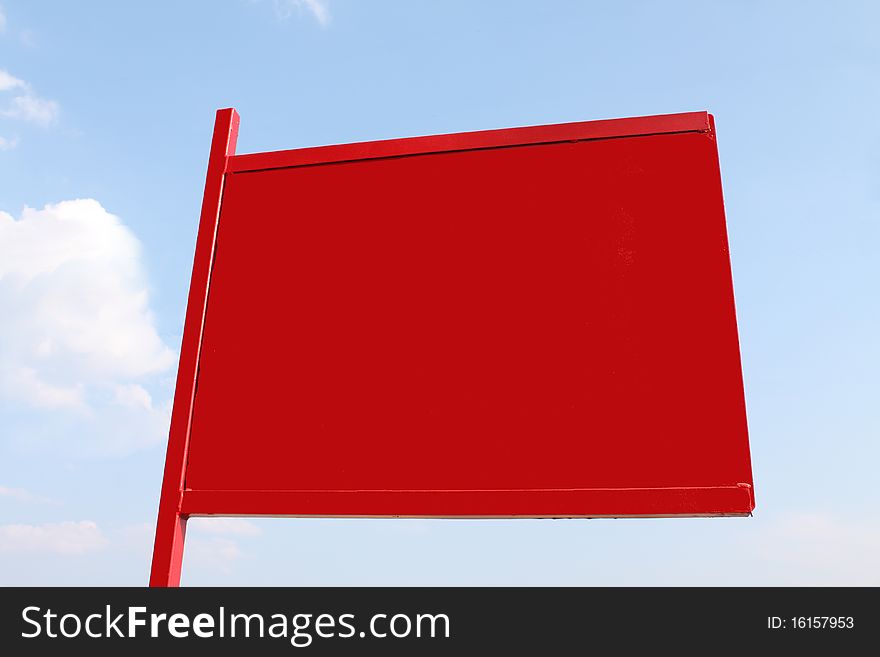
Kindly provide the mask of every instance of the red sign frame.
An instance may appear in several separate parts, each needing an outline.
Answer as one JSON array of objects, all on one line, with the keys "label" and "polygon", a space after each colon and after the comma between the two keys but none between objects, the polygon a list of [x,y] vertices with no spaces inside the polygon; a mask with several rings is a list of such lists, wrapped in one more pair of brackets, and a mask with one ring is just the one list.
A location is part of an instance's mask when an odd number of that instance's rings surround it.
[{"label": "red sign frame", "polygon": [[[704,112],[476,132],[242,155],[235,155],[239,118],[234,109],[218,110],[210,156],[194,260],[153,554],[151,586],[178,586],[187,518],[192,515],[419,517],[645,517],[750,515],[754,504],[744,399],[713,117]],[[447,414],[458,421],[482,423],[490,413],[509,436],[520,426],[532,435],[539,419],[546,427],[529,456],[525,437],[516,442],[518,453],[507,454],[503,445],[484,449],[477,438],[449,435],[454,454],[446,457],[429,451],[443,433],[424,428],[432,439],[415,457],[389,429],[394,463],[380,445],[355,453],[348,461],[326,447],[309,448],[315,472],[301,471],[298,484],[276,465],[277,457],[296,450],[296,439],[265,437],[279,416],[240,426],[227,410],[232,379],[254,374],[269,380],[261,399],[278,404],[271,391],[281,384],[264,364],[228,366],[230,338],[221,327],[206,334],[209,288],[217,325],[236,322],[234,311],[248,298],[228,291],[242,278],[260,282],[260,254],[237,260],[231,255],[250,246],[247,235],[234,229],[247,219],[247,201],[264,211],[286,206],[290,186],[299,185],[304,197],[327,176],[333,184],[381,186],[392,178],[416,186],[430,176],[484,175],[485,183],[463,192],[452,186],[443,196],[470,195],[462,215],[472,213],[466,237],[475,244],[491,245],[499,226],[483,229],[484,203],[495,198],[514,224],[520,201],[496,197],[512,183],[547,187],[547,216],[563,216],[572,207],[571,219],[558,225],[569,232],[547,242],[539,222],[514,235],[507,246],[522,251],[535,246],[541,265],[535,280],[557,284],[569,298],[545,289],[532,295],[521,282],[512,261],[485,247],[477,256],[460,251],[459,268],[472,278],[447,279],[430,290],[444,295],[443,284],[468,299],[473,279],[507,267],[505,281],[519,280],[517,296],[538,305],[552,320],[583,327],[584,336],[607,341],[611,356],[596,348],[556,353],[554,364],[526,356],[530,376],[562,372],[555,389],[551,381],[545,398],[536,386],[522,393],[515,407],[488,392],[483,407],[467,393],[467,379],[485,374],[475,369],[453,381],[439,356],[425,361],[437,372],[418,381],[428,393],[443,397]],[[497,334],[505,312],[516,318],[516,339],[525,331],[551,343],[555,335],[544,323],[516,313],[513,300],[483,313],[475,302],[466,308]],[[436,258],[438,249],[459,250],[462,236],[444,236],[435,230],[429,241],[417,233],[410,235],[425,250],[407,261],[424,285],[431,268],[422,259]],[[552,268],[566,257],[565,244],[580,239],[591,256],[573,256],[565,267],[595,257],[598,264],[574,273],[591,279],[575,285]],[[583,284],[598,299],[590,314],[569,317],[561,302],[545,309],[544,299],[573,298]],[[417,397],[407,397],[401,414],[408,429],[436,413]],[[298,410],[304,415],[322,406],[329,389],[311,381],[296,390],[310,402]],[[629,404],[618,434],[609,438],[614,417],[584,418],[605,406]],[[296,354],[301,376],[321,377],[314,350]],[[350,438],[354,423],[346,416],[325,434],[336,441]],[[569,178],[581,168],[595,179],[583,182],[593,192],[580,198]],[[467,346],[459,364],[475,363],[493,342]],[[393,251],[375,242],[384,259],[415,247],[401,234]],[[370,278],[354,249],[339,264]],[[567,365],[600,362],[588,383]],[[320,222],[310,235],[326,249],[332,236]],[[231,246],[218,258],[218,232],[225,203],[224,238]],[[644,258],[649,276],[631,277],[632,258]],[[508,396],[520,393],[507,384],[510,374],[490,383]],[[351,229],[338,204],[325,218]],[[588,234],[577,231],[586,217],[604,227]],[[390,349],[397,343],[375,333],[373,346]],[[281,230],[285,239],[304,237],[286,222]],[[690,408],[658,381],[694,399]],[[380,407],[372,417],[371,441],[377,439],[376,419],[389,408]],[[657,431],[647,435],[644,415],[655,415]],[[669,312],[673,317],[645,327],[646,318]],[[272,279],[261,286],[276,296],[282,282]],[[343,288],[326,282],[320,294],[337,295]],[[672,291],[662,304],[655,301],[664,284]],[[241,440],[239,431],[253,429],[256,439]],[[682,353],[674,358],[655,354],[666,348]],[[658,379],[657,368],[682,369]],[[453,220],[444,225],[450,232],[466,226]],[[632,335],[645,340],[645,350],[634,347]],[[273,323],[269,317],[256,313],[258,325]],[[567,385],[578,394],[563,404]],[[315,418],[310,418],[309,446],[314,440]],[[268,443],[267,452],[241,443]],[[462,325],[445,324],[446,336]],[[516,177],[531,166],[534,177]],[[560,449],[557,463],[545,455]],[[339,345],[327,344],[322,358]],[[461,393],[446,393],[451,387],[466,389]],[[554,442],[553,431],[568,437]],[[630,445],[619,443],[630,431]]]}]

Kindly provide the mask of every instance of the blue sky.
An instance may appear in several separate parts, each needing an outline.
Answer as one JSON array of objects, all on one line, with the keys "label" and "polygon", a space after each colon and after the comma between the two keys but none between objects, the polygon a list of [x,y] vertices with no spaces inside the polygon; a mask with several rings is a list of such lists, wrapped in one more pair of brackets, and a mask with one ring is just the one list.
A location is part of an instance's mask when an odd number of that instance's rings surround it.
[{"label": "blue sky", "polygon": [[[246,0],[135,3],[0,1],[0,584],[144,584],[147,575],[174,378],[214,109],[234,105],[242,115],[238,152],[535,124],[708,109],[716,115],[735,281],[758,506],[753,519],[555,521],[301,520],[288,519],[193,521],[188,535],[183,584],[585,584],[880,584],[880,518],[876,469],[880,459],[880,312],[876,250],[880,231],[880,41],[876,38],[880,6],[872,2],[682,2]],[[266,230],[272,217],[256,218],[253,230]]]}]

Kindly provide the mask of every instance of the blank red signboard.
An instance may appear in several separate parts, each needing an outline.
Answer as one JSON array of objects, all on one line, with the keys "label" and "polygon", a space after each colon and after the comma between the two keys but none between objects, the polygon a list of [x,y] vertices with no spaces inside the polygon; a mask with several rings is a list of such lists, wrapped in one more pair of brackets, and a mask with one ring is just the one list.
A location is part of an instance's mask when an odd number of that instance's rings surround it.
[{"label": "blank red signboard", "polygon": [[162,494],[176,495],[177,515],[548,517],[745,515],[754,507],[742,377],[713,117],[697,113],[492,131],[233,156],[238,115],[222,109],[217,128],[209,179],[196,259],[169,451],[183,451]]}]

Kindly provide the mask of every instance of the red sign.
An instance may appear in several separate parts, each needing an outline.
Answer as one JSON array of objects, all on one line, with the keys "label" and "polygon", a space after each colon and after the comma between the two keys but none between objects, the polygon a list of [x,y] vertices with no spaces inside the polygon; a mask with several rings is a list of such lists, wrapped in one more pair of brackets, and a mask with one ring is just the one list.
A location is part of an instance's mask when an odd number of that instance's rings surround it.
[{"label": "red sign", "polygon": [[195,515],[550,517],[748,515],[754,507],[743,386],[713,117],[705,112],[488,131],[235,156],[238,115],[231,109],[218,111],[198,238],[166,463],[151,581],[154,585],[178,584],[186,517]]}]

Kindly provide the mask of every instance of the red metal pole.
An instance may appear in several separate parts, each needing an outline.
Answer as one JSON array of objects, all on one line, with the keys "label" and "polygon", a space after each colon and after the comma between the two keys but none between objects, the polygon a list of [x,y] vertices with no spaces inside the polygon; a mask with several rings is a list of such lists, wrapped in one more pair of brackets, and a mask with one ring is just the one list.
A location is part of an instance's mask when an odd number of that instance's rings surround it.
[{"label": "red metal pole", "polygon": [[179,587],[187,517],[181,513],[185,482],[187,455],[200,351],[224,180],[228,158],[235,154],[239,123],[239,115],[233,108],[217,110],[209,159],[198,233],[181,350],[158,515],[150,581],[150,587]]}]

